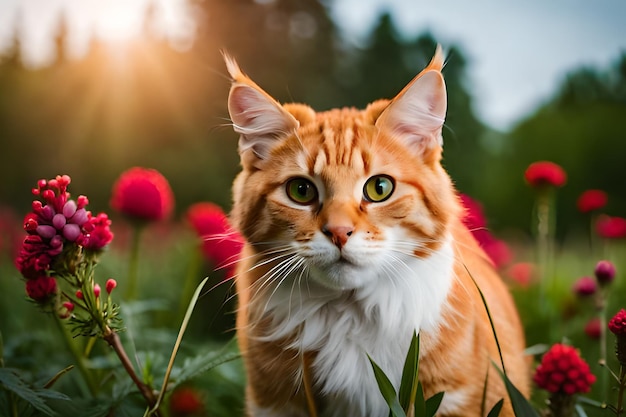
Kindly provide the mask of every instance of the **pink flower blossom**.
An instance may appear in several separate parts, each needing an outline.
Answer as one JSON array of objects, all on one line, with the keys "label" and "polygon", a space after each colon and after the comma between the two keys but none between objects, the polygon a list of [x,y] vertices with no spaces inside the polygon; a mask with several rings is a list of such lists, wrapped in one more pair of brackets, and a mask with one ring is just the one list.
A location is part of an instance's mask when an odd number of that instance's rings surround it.
[{"label": "pink flower blossom", "polygon": [[527,287],[532,280],[535,272],[535,265],[531,263],[527,262],[519,262],[512,265],[508,268],[507,275],[514,281],[519,284],[523,287]]},{"label": "pink flower blossom", "polygon": [[584,297],[592,295],[597,291],[597,284],[595,280],[590,277],[586,276],[579,279],[574,283],[573,287],[573,291],[578,295]]},{"label": "pink flower blossom", "polygon": [[599,236],[604,238],[611,239],[617,239],[626,237],[626,219],[621,217],[612,217],[604,215],[600,217],[597,221],[596,226],[596,230]]},{"label": "pink flower blossom", "polygon": [[561,344],[555,344],[550,349],[543,357],[541,363],[537,368],[533,377],[534,382],[540,387],[551,393],[555,393],[560,392],[569,395],[573,395],[577,393],[585,393],[589,392],[591,385],[596,381],[596,377],[591,373],[589,366],[580,356],[578,351],[575,348]]},{"label": "pink flower blossom", "polygon": [[44,303],[49,300],[56,295],[57,287],[56,279],[45,275],[42,275],[38,277],[33,279],[28,279],[26,282],[26,292],[29,297],[35,301],[39,303]]},{"label": "pink flower blossom", "polygon": [[136,167],[128,170],[122,173],[114,185],[110,204],[112,208],[134,220],[145,221],[160,221],[170,216],[173,210],[174,204],[174,196],[169,184],[165,177],[156,170]]},{"label": "pink flower blossom", "polygon": [[612,317],[608,324],[609,330],[614,334],[618,336],[626,336],[626,310],[622,309]]},{"label": "pink flower blossom", "polygon": [[231,227],[226,216],[220,207],[212,203],[206,202],[193,204],[187,211],[187,218],[190,223],[198,235],[202,240],[202,249],[205,257],[219,267],[230,267],[236,263],[243,245],[243,238],[235,231]]},{"label": "pink flower blossom", "polygon": [[579,197],[577,201],[577,205],[579,212],[586,213],[601,209],[607,204],[608,200],[607,193],[601,190],[594,189],[590,189],[583,192]]},{"label": "pink flower blossom", "polygon": [[90,216],[87,222],[83,226],[84,233],[79,238],[77,242],[86,249],[95,251],[103,249],[106,246],[111,242],[114,236],[110,229],[111,222],[106,213],[101,213],[94,217]]},{"label": "pink flower blossom", "polygon": [[607,260],[602,260],[597,263],[594,272],[594,274],[597,280],[600,285],[605,285],[609,284],[614,280],[616,271],[614,264]]},{"label": "pink flower blossom", "polygon": [[96,298],[100,296],[101,290],[101,289],[100,285],[96,283],[93,288],[94,294]]},{"label": "pink flower blossom", "polygon": [[463,222],[468,228],[472,232],[476,230],[485,228],[487,223],[483,210],[482,205],[477,201],[465,194],[461,194],[459,197],[461,202],[464,209]]},{"label": "pink flower blossom", "polygon": [[558,165],[549,161],[539,161],[531,164],[525,171],[525,178],[528,184],[534,187],[544,186],[547,185],[555,187],[562,187],[566,182],[567,176],[564,170]]},{"label": "pink flower blossom", "polygon": [[587,323],[584,328],[584,331],[587,336],[592,339],[596,340],[600,339],[601,335],[601,323],[599,318],[595,317],[590,320]]}]

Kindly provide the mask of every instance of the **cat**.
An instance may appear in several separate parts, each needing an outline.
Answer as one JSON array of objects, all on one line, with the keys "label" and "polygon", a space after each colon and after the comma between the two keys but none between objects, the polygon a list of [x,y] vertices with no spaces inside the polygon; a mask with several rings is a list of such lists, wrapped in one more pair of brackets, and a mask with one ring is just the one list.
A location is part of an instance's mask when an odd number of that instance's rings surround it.
[{"label": "cat", "polygon": [[224,55],[232,81],[227,105],[234,130],[240,135],[238,146],[242,168],[234,182],[231,221],[246,240],[237,269],[237,335],[247,375],[246,408],[249,416],[387,417],[390,411],[376,383],[368,355],[381,367],[397,389],[412,335],[417,330],[421,340],[419,377],[427,397],[445,391],[437,416],[480,416],[486,382],[486,412],[499,400],[506,397],[501,417],[514,415],[502,381],[492,363],[501,363],[486,310],[472,277],[485,295],[498,334],[507,375],[524,395],[529,395],[529,374],[523,330],[512,297],[486,256],[462,222],[463,213],[457,192],[442,165],[442,130],[447,108],[446,88],[441,71],[445,60],[439,46],[430,64],[392,100],[377,100],[362,110],[346,108],[317,113],[304,104],[280,104],[242,72],[233,58]]}]

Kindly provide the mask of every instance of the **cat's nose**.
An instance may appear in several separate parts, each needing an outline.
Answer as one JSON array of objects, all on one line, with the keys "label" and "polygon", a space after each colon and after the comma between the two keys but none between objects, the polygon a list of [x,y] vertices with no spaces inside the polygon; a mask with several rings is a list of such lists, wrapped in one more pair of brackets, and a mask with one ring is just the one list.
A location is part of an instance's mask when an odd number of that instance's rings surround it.
[{"label": "cat's nose", "polygon": [[349,238],[353,233],[354,229],[353,227],[345,226],[336,226],[328,224],[322,227],[322,232],[331,239],[332,242],[340,249],[344,246]]}]

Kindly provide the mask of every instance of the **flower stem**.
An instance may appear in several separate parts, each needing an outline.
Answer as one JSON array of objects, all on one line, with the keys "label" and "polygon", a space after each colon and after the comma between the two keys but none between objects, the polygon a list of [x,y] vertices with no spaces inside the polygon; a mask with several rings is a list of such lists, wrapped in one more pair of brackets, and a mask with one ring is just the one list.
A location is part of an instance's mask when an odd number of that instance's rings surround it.
[{"label": "flower stem", "polygon": [[109,328],[108,328],[103,337],[106,342],[111,346],[117,355],[126,371],[139,390],[141,394],[146,400],[151,409],[156,403],[156,398],[151,388],[140,379],[137,375],[131,362],[122,345],[118,334]]},{"label": "flower stem", "polygon": [[140,240],[143,229],[143,225],[135,224],[133,228],[128,273],[128,281],[126,293],[126,299],[130,301],[136,299],[137,295],[139,258],[139,254]]},{"label": "flower stem", "polygon": [[68,349],[71,353],[75,360],[78,368],[86,383],[91,396],[95,396],[98,390],[92,374],[87,367],[84,356],[81,353],[67,329],[61,321],[57,314],[52,313],[54,320],[63,336],[63,339]]},{"label": "flower stem", "polygon": [[188,307],[188,303],[192,296],[198,284],[197,282],[200,271],[200,268],[202,259],[202,255],[198,247],[196,246],[191,250],[191,258],[187,270],[182,293],[179,304],[179,317],[181,321],[184,317]]},{"label": "flower stem", "polygon": [[616,416],[621,416],[624,410],[623,408],[624,394],[626,390],[626,366],[621,364],[620,369],[620,374],[619,381],[618,394],[616,412]]}]

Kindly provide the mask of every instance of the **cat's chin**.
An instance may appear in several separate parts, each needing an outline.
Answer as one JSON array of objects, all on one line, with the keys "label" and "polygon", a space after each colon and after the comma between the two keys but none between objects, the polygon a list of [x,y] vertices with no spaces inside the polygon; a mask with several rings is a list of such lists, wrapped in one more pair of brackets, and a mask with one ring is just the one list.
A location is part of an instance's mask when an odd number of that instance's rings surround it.
[{"label": "cat's chin", "polygon": [[375,275],[371,269],[354,263],[344,258],[340,258],[336,262],[323,266],[318,266],[312,265],[310,269],[310,277],[316,282],[331,289],[344,291],[345,290],[354,290],[362,287],[366,285],[373,279]]}]

